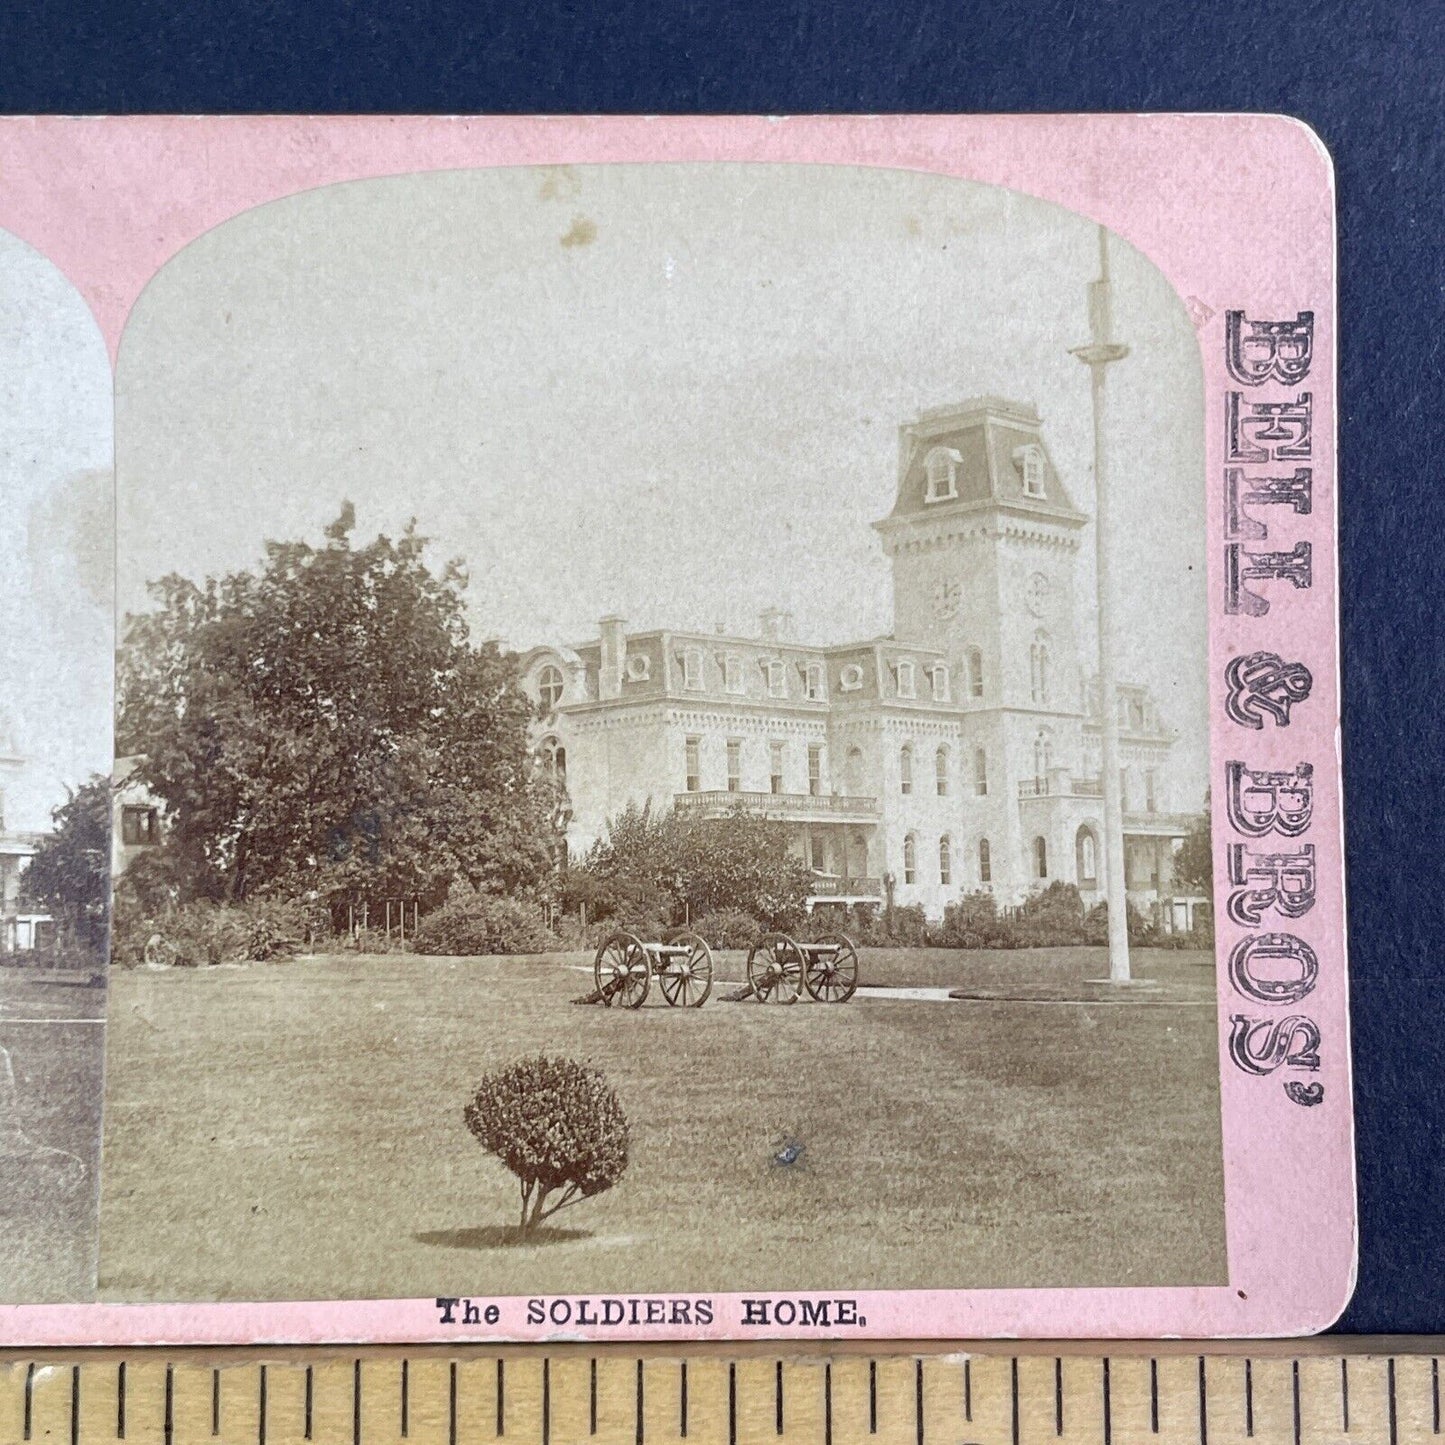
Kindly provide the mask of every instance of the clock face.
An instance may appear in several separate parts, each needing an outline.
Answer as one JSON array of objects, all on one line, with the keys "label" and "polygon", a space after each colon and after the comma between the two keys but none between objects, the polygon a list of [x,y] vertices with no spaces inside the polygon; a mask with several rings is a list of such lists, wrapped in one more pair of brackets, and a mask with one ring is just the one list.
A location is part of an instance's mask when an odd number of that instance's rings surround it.
[{"label": "clock face", "polygon": [[1046,609],[1052,585],[1043,573],[1036,573],[1029,579],[1026,589],[1025,598],[1028,611],[1035,616],[1041,616]]},{"label": "clock face", "polygon": [[961,599],[961,584],[957,581],[943,579],[936,583],[933,594],[933,605],[936,616],[943,620],[949,620],[956,616],[959,610]]}]

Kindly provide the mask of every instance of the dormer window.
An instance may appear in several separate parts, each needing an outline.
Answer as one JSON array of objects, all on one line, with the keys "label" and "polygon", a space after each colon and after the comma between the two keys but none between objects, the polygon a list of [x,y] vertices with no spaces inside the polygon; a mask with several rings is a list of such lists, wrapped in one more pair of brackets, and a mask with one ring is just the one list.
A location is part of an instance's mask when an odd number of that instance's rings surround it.
[{"label": "dormer window", "polygon": [[864,678],[863,668],[857,664],[848,664],[841,669],[839,683],[842,690],[846,692],[856,691],[862,689]]},{"label": "dormer window", "polygon": [[772,660],[767,665],[768,692],[770,697],[782,698],[787,696],[786,673],[784,663],[780,660]]},{"label": "dormer window", "polygon": [[914,662],[908,659],[900,659],[897,665],[897,695],[901,698],[915,698],[917,694],[916,687],[916,668]]},{"label": "dormer window", "polygon": [[925,457],[926,489],[925,502],[934,503],[957,498],[957,472],[962,459],[959,451],[944,447],[935,447]]},{"label": "dormer window", "polygon": [[807,665],[805,672],[805,694],[808,700],[823,701],[826,695],[825,689],[823,664],[814,662]]},{"label": "dormer window", "polygon": [[701,690],[703,686],[703,660],[702,653],[697,649],[687,649],[683,655],[683,661],[684,687],[689,690]]},{"label": "dormer window", "polygon": [[1022,479],[1024,495],[1041,499],[1045,496],[1044,485],[1044,461],[1042,449],[1036,445],[1030,444],[1017,448],[1013,453],[1013,459]]},{"label": "dormer window", "polygon": [[539,699],[546,714],[553,713],[561,700],[564,690],[564,680],[562,672],[557,666],[550,664],[542,668],[538,676]]},{"label": "dormer window", "polygon": [[945,703],[951,701],[951,682],[949,668],[945,665],[940,663],[934,665],[931,672],[933,701]]},{"label": "dormer window", "polygon": [[734,694],[740,694],[744,692],[743,670],[741,659],[735,654],[729,654],[724,657],[723,666],[725,691]]}]

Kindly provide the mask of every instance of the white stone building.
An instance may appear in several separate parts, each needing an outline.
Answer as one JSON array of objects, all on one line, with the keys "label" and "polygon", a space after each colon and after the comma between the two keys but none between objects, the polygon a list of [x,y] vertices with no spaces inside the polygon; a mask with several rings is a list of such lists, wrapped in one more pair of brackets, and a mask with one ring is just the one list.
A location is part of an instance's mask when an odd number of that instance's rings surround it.
[{"label": "white stone building", "polygon": [[[793,638],[786,616],[765,612],[756,637],[628,629],[622,618],[603,618],[597,638],[568,648],[537,647],[523,658],[524,684],[538,701],[537,747],[542,766],[564,773],[570,804],[569,853],[579,856],[630,801],[720,814],[742,801],[787,825],[817,879],[816,897],[921,903],[932,917],[968,890],[987,888],[1008,905],[1055,878],[1077,883],[1087,903],[1103,898],[1102,797],[1097,689],[1081,656],[1079,618],[1093,601],[1079,594],[1076,560],[1089,518],[1075,507],[1049,456],[1033,406],[986,397],[928,411],[901,428],[897,500],[889,516],[874,524],[893,569],[895,631],[886,637],[821,648]],[[1131,899],[1169,927],[1193,921],[1193,902],[1177,908],[1171,896],[1171,858],[1191,822],[1171,784],[1172,733],[1145,688],[1126,684],[1119,693],[1128,886]]]}]

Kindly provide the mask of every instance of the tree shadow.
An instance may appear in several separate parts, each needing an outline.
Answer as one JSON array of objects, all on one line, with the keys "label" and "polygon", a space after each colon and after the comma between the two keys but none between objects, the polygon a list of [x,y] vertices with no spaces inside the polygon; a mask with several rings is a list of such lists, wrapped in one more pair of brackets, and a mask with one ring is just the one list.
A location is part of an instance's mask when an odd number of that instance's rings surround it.
[{"label": "tree shadow", "polygon": [[573,1242],[593,1237],[591,1230],[542,1225],[525,1234],[516,1226],[491,1225],[445,1230],[425,1231],[412,1236],[419,1243],[454,1249],[497,1249],[528,1248]]}]

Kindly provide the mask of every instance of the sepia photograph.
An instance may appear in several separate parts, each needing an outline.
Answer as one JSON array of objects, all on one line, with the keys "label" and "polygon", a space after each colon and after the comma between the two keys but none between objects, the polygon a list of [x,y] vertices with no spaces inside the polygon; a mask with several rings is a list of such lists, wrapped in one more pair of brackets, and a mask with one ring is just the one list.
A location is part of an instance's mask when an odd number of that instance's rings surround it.
[{"label": "sepia photograph", "polygon": [[0,491],[5,500],[6,564],[0,571],[4,624],[0,631],[0,1305],[94,1298],[104,1043],[112,734],[111,658],[114,650],[111,368],[100,331],[80,294],[53,264],[13,236],[0,231]]},{"label": "sepia photograph", "polygon": [[378,1298],[482,1292],[1208,1285],[1227,1282],[1209,830],[1203,401],[1198,347],[1187,305],[1143,255],[1082,216],[998,187],[895,170],[673,163],[429,172],[313,189],[245,211],[180,250],[147,284],[121,336],[116,373],[116,660],[114,912],[98,1290],[109,1301]]}]

